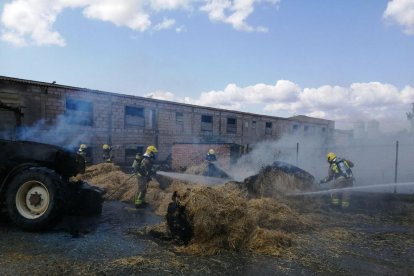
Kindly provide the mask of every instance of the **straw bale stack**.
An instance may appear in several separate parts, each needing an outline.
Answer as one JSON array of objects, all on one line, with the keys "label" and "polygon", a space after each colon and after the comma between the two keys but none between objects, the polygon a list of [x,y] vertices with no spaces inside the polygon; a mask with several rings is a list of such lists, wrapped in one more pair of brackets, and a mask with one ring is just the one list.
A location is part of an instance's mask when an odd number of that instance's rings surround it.
[{"label": "straw bale stack", "polygon": [[84,174],[80,174],[75,178],[78,180],[83,180],[88,182],[99,187],[103,188],[107,191],[105,195],[105,199],[110,200],[120,200],[126,202],[132,202],[135,193],[136,187],[136,178],[131,174],[126,174],[121,171],[120,167],[115,165],[111,163],[102,163],[100,164],[94,165],[87,168]]},{"label": "straw bale stack", "polygon": [[[292,231],[300,232],[310,228],[311,224],[287,206],[270,198],[250,199],[246,191],[233,184],[227,184],[222,186],[208,187],[202,186],[182,187],[175,190],[175,197],[173,203],[176,208],[168,209],[167,220],[171,236],[176,239],[184,240],[187,246],[180,248],[180,251],[200,255],[207,255],[216,254],[224,250],[240,251],[249,250],[255,252],[273,255],[278,255],[287,247],[293,244]],[[186,237],[183,232],[188,235],[192,237]],[[184,224],[182,218],[186,219]]]}]

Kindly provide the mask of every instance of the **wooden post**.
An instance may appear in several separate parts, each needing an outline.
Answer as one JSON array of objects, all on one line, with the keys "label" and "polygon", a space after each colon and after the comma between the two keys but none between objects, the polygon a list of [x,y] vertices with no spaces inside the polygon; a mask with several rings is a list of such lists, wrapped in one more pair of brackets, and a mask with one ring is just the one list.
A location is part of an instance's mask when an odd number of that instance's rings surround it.
[{"label": "wooden post", "polygon": [[[398,173],[398,157],[399,145],[399,141],[396,141],[396,151],[395,168],[395,172],[394,183],[397,183],[398,179],[397,177]],[[394,193],[398,192],[397,191],[397,185],[395,185],[394,188]]]}]

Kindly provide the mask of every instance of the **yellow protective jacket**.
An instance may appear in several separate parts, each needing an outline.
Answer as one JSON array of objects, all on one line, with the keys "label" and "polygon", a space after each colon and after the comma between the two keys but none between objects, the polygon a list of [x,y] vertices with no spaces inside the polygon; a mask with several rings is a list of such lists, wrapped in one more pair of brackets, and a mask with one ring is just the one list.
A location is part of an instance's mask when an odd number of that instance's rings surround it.
[{"label": "yellow protective jacket", "polygon": [[335,158],[330,164],[328,175],[322,182],[328,182],[334,179],[338,179],[338,178],[342,177],[346,179],[353,179],[353,174],[351,168],[355,165],[350,161],[345,159]]},{"label": "yellow protective jacket", "polygon": [[152,175],[156,174],[155,173],[153,167],[153,158],[146,154],[145,153],[142,157],[142,159],[135,159],[133,164],[132,166],[136,174],[143,177],[150,179]]}]

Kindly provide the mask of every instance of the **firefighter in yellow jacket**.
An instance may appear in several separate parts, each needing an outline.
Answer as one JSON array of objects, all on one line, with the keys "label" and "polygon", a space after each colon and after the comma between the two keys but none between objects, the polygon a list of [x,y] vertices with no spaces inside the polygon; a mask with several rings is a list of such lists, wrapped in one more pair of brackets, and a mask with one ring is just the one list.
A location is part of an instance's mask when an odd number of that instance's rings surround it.
[{"label": "firefighter in yellow jacket", "polygon": [[156,159],[156,155],[158,151],[155,146],[147,146],[146,152],[142,156],[138,154],[135,159],[132,166],[136,175],[138,187],[137,192],[135,198],[135,207],[140,208],[145,207],[146,203],[145,202],[145,196],[147,191],[147,187],[148,183],[151,179],[151,177],[155,175],[155,170],[153,167],[154,160]]},{"label": "firefighter in yellow jacket", "polygon": [[[335,153],[329,152],[326,156],[327,160],[329,164],[329,172],[327,177],[323,179],[319,182],[320,184],[328,182],[334,180],[332,187],[334,189],[344,188],[353,186],[354,178],[351,168],[355,165],[351,161],[337,157]],[[350,191],[344,191],[340,193],[331,193],[331,204],[335,206],[340,206],[345,209],[345,208],[349,207]]]},{"label": "firefighter in yellow jacket", "polygon": [[112,147],[110,145],[106,144],[105,143],[102,147],[103,153],[102,157],[104,162],[108,163],[112,163],[113,156],[112,153]]},{"label": "firefighter in yellow jacket", "polygon": [[89,162],[87,161],[88,157],[87,150],[88,148],[86,144],[80,144],[80,146],[77,152],[77,154],[83,157],[84,159],[85,165],[88,165]]}]

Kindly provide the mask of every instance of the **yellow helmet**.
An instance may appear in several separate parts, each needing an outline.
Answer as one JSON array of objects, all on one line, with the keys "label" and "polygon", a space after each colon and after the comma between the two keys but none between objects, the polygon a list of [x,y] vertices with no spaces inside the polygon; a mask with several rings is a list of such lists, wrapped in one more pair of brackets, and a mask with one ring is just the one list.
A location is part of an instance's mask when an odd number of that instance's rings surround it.
[{"label": "yellow helmet", "polygon": [[147,147],[146,152],[148,154],[154,154],[158,153],[158,151],[156,147],[152,145],[151,145]]},{"label": "yellow helmet", "polygon": [[331,152],[329,152],[326,156],[328,162],[331,162],[337,157],[335,153]]},{"label": "yellow helmet", "polygon": [[107,144],[104,144],[102,147],[103,150],[107,150],[111,147]]},{"label": "yellow helmet", "polygon": [[80,149],[85,150],[83,149],[87,149],[87,148],[86,144],[81,144],[80,147]]},{"label": "yellow helmet", "polygon": [[209,149],[208,154],[214,155],[215,153],[214,149]]}]

